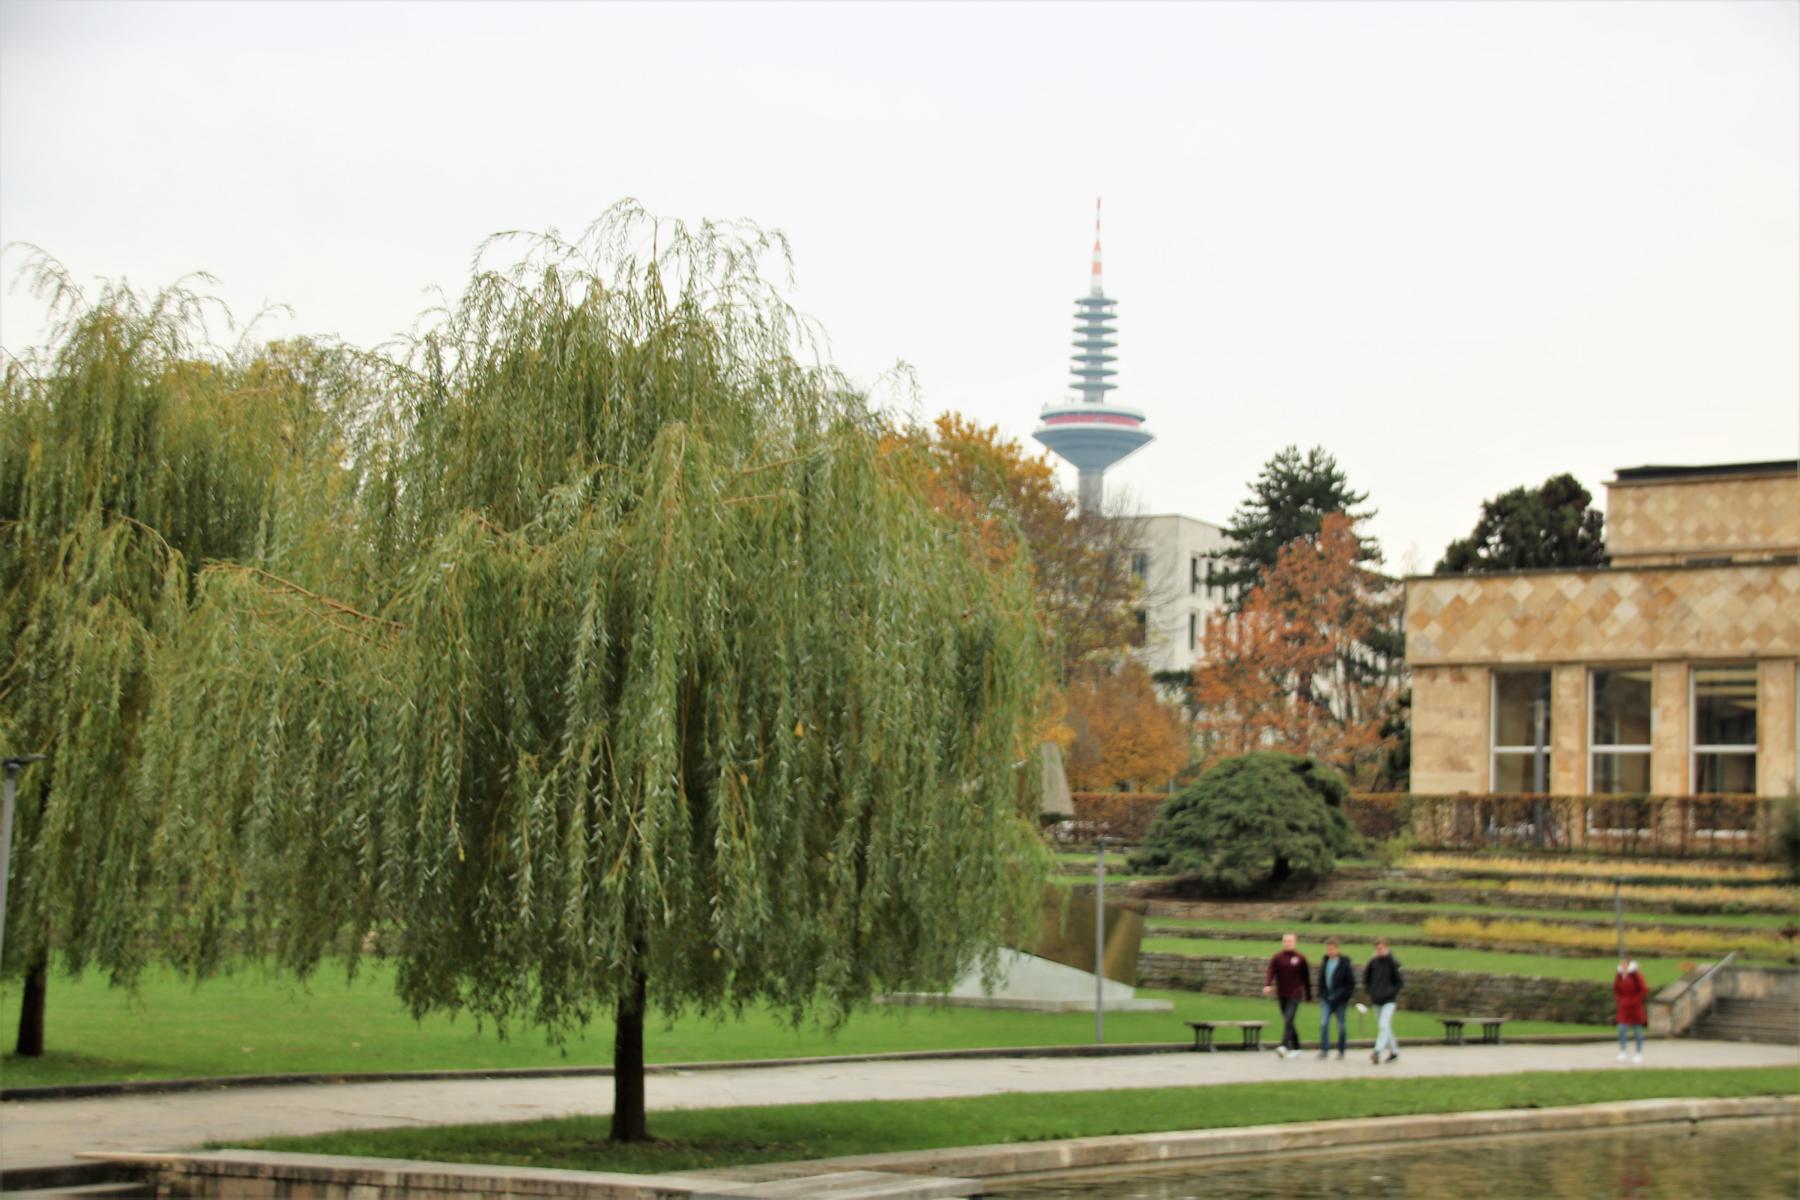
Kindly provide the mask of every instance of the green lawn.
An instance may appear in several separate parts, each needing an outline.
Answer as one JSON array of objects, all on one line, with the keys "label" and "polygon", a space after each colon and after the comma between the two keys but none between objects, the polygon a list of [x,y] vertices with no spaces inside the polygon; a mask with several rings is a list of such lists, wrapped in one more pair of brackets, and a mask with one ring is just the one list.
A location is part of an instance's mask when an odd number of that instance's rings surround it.
[{"label": "green lawn", "polygon": [[[196,987],[161,973],[148,975],[136,996],[110,987],[99,977],[51,979],[47,1017],[47,1054],[41,1059],[0,1059],[0,1086],[271,1073],[520,1068],[609,1064],[612,1028],[603,1020],[559,1050],[536,1031],[520,1027],[505,1041],[470,1021],[433,1017],[415,1023],[393,997],[391,971],[367,962],[353,986],[338,973],[318,975],[307,988],[247,971]],[[690,1016],[649,1028],[646,1049],[650,1062],[732,1060],[941,1049],[1087,1044],[1094,1038],[1092,1013],[1042,1014],[980,1010],[875,1007],[855,1014],[835,1036],[816,1027],[788,1028],[769,1012],[752,1010],[742,1020],[714,1021]],[[1105,1018],[1108,1042],[1174,1042],[1190,1036],[1182,1020],[1266,1017],[1273,1008],[1265,1000],[1146,990],[1141,995],[1171,999],[1177,1008],[1172,1014],[1114,1013]],[[1402,1036],[1434,1036],[1441,1031],[1427,1014],[1401,1013],[1396,1031]],[[1521,1022],[1515,1032],[1606,1032],[1593,1027]],[[9,1027],[19,999],[16,986],[0,990],[0,1023]]]},{"label": "green lawn", "polygon": [[[1394,955],[1405,965],[1412,967],[1563,979],[1583,979],[1608,984],[1616,964],[1609,956],[1569,958],[1490,951],[1407,945],[1402,937],[1387,929]],[[1266,957],[1280,947],[1273,936],[1266,946],[1243,940],[1178,937],[1145,937],[1142,946],[1143,951],[1195,956]],[[1681,977],[1683,960],[1671,958],[1639,958],[1640,966],[1648,984],[1655,989]],[[1357,963],[1366,962],[1373,952],[1372,944],[1341,928],[1342,935],[1352,938],[1341,949]],[[1315,959],[1326,930],[1320,929],[1316,936],[1302,936],[1300,949]]]},{"label": "green lawn", "polygon": [[1343,1118],[1601,1103],[1656,1098],[1790,1094],[1800,1091],[1800,1067],[1750,1069],[1547,1072],[1493,1077],[1408,1079],[1374,1078],[1097,1092],[1015,1093],[974,1098],[666,1111],[651,1115],[652,1145],[615,1148],[605,1143],[606,1118],[583,1117],[505,1124],[347,1132],[323,1136],[276,1138],[254,1143],[259,1148],[297,1152],[637,1172],[659,1172],[718,1168],[733,1165],[948,1147]]}]

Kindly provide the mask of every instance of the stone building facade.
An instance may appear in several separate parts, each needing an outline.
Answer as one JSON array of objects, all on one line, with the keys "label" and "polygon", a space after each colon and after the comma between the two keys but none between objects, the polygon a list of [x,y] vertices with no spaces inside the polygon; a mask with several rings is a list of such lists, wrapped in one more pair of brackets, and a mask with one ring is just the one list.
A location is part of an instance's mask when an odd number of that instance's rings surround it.
[{"label": "stone building facade", "polygon": [[1405,646],[1413,683],[1412,790],[1416,793],[1695,794],[1785,795],[1796,788],[1796,746],[1800,738],[1800,464],[1790,461],[1704,467],[1646,467],[1622,470],[1607,486],[1609,567],[1408,579]]}]

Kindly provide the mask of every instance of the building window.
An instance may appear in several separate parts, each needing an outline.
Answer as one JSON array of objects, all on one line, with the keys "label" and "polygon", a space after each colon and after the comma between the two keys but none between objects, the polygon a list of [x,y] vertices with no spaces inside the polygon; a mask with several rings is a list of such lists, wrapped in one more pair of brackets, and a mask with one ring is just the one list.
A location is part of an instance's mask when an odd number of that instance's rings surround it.
[{"label": "building window", "polygon": [[1215,562],[1209,558],[1206,563],[1204,587],[1206,597],[1210,599],[1214,596],[1215,580]]},{"label": "building window", "polygon": [[1490,790],[1497,793],[1546,793],[1549,787],[1551,731],[1550,672],[1546,670],[1511,670],[1493,672],[1492,721],[1492,768]]},{"label": "building window", "polygon": [[1198,614],[1190,611],[1188,626],[1188,649],[1193,652],[1198,646]]},{"label": "building window", "polygon": [[1147,609],[1137,609],[1134,613],[1134,624],[1131,635],[1133,646],[1141,647],[1147,644]]},{"label": "building window", "polygon": [[1201,556],[1196,554],[1190,557],[1190,594],[1198,593],[1202,585]]},{"label": "building window", "polygon": [[1647,794],[1650,790],[1651,725],[1652,721],[1651,673],[1648,668],[1592,670],[1589,675],[1590,751],[1589,792]]},{"label": "building window", "polygon": [[1149,556],[1147,552],[1137,551],[1132,554],[1131,571],[1134,580],[1141,584],[1147,577],[1149,566]]},{"label": "building window", "polygon": [[1691,672],[1692,756],[1691,784],[1694,794],[1752,793],[1756,791],[1757,744],[1757,700],[1756,669],[1753,664],[1694,668]]}]

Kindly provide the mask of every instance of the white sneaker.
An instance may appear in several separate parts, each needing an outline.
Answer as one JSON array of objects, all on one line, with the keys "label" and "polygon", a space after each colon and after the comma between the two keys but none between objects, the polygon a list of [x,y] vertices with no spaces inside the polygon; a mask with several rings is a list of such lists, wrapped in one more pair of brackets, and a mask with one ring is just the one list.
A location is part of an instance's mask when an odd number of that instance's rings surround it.
[{"label": "white sneaker", "polygon": [[1625,1062],[1628,1056],[1626,1052],[1622,1050],[1617,1054],[1617,1061],[1621,1062]]},{"label": "white sneaker", "polygon": [[1642,1064],[1644,1060],[1643,1056],[1640,1052],[1633,1057],[1633,1062],[1637,1064]]},{"label": "white sneaker", "polygon": [[[1284,1059],[1288,1058],[1289,1052],[1285,1045],[1280,1045],[1276,1047],[1276,1052]],[[1620,1058],[1624,1058],[1622,1054]]]}]

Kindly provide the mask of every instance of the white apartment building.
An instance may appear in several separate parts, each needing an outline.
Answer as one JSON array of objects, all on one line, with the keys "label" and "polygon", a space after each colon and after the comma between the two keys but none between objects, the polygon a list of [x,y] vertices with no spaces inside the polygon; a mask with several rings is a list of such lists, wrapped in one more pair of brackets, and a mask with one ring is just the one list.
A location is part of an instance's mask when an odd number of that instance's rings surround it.
[{"label": "white apartment building", "polygon": [[1229,599],[1226,588],[1213,582],[1220,565],[1208,556],[1221,550],[1230,542],[1224,529],[1215,524],[1172,513],[1133,518],[1138,530],[1132,562],[1133,574],[1141,583],[1137,614],[1143,640],[1136,656],[1150,673],[1189,672],[1201,658],[1207,617],[1223,610]]}]

